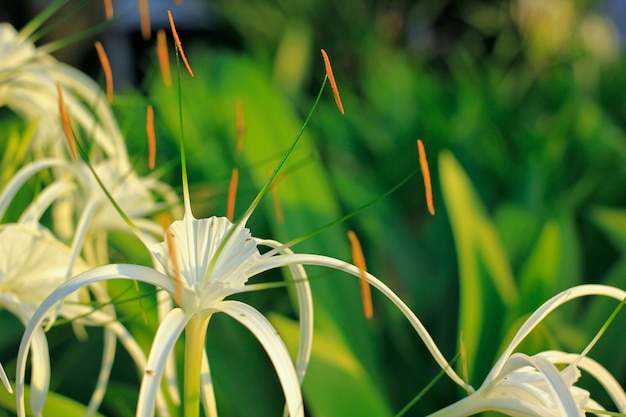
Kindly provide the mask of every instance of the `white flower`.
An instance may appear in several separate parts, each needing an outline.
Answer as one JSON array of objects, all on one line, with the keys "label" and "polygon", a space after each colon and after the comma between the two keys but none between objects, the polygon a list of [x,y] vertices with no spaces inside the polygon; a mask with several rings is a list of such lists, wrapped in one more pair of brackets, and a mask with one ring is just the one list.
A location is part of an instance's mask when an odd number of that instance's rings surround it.
[{"label": "white flower", "polygon": [[[584,416],[586,408],[605,410],[602,406],[592,399],[589,392],[574,385],[580,377],[579,368],[590,373],[609,393],[621,413],[626,412],[626,394],[623,389],[605,368],[586,356],[596,340],[592,341],[582,353],[574,354],[556,351],[542,352],[533,356],[514,351],[522,340],[551,312],[559,306],[568,301],[582,296],[597,295],[614,298],[623,303],[626,298],[626,291],[613,287],[598,285],[582,285],[563,291],[545,303],[533,313],[520,329],[494,366],[479,389],[457,402],[431,415],[431,417],[467,416],[486,411],[497,411],[511,416],[560,417]],[[556,365],[567,365],[562,371]]]},{"label": "white flower", "polygon": [[[230,316],[248,328],[264,347],[273,363],[284,391],[288,411],[291,416],[303,416],[303,405],[299,387],[302,381],[310,353],[313,321],[311,293],[302,265],[318,265],[344,271],[358,278],[362,271],[354,265],[330,257],[310,254],[295,254],[278,242],[253,238],[241,223],[235,224],[224,218],[195,219],[187,209],[183,220],[175,222],[168,229],[164,242],[152,246],[153,255],[163,264],[168,276],[152,268],[135,265],[108,265],[92,269],[75,277],[52,294],[40,307],[25,333],[18,355],[16,389],[19,402],[23,395],[23,374],[30,341],[34,330],[41,322],[49,309],[65,297],[83,286],[106,280],[119,278],[136,280],[154,285],[165,290],[177,301],[178,307],[171,310],[161,322],[154,339],[140,390],[137,412],[137,416],[153,416],[154,404],[167,357],[183,330],[187,328],[186,356],[195,355],[194,365],[185,369],[185,382],[189,372],[195,372],[202,381],[199,394],[204,405],[206,416],[216,414],[209,368],[204,349],[204,338],[209,320],[214,313],[222,312]],[[300,349],[295,367],[282,340],[273,327],[261,313],[242,302],[225,299],[230,295],[264,288],[265,284],[248,284],[249,279],[268,270],[289,266],[294,278],[300,309],[301,330]],[[465,385],[444,358],[421,323],[413,313],[386,285],[369,273],[364,273],[368,282],[385,294],[406,316],[422,338],[437,361],[453,380],[460,384]],[[257,244],[274,248],[262,254],[257,250]]]},{"label": "white flower", "polygon": [[[127,158],[125,145],[116,122],[100,87],[91,79],[80,71],[68,65],[61,63],[41,49],[36,48],[28,38],[14,29],[10,24],[0,22],[0,107],[6,105],[27,121],[37,124],[32,146],[35,154],[66,158],[68,154],[61,124],[58,93],[56,85],[60,83],[63,89],[66,109],[70,119],[75,125],[75,133],[80,136],[82,131],[100,150],[110,157]],[[103,156],[94,153],[98,158]]]}]

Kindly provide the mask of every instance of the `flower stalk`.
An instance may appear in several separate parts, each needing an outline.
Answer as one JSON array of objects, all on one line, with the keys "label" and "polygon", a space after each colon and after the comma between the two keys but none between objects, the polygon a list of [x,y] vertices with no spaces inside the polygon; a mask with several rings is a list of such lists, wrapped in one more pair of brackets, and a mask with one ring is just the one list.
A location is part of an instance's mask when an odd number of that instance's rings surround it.
[{"label": "flower stalk", "polygon": [[205,316],[195,315],[188,322],[185,329],[184,377],[183,391],[184,395],[184,417],[199,417],[201,393],[201,373],[203,356],[205,353],[205,341],[207,329],[211,315],[210,314]]}]

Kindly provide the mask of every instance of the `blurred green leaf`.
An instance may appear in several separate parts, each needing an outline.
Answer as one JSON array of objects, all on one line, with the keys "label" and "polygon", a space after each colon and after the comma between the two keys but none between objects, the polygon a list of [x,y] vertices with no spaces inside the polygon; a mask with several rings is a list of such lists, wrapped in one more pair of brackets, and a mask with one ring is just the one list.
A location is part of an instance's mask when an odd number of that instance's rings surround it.
[{"label": "blurred green leaf", "polygon": [[[345,342],[339,330],[326,326],[325,330],[316,329],[310,364],[304,381],[303,388],[312,415],[319,416],[364,416],[373,417],[394,415],[387,404],[380,396],[378,385],[354,356]],[[270,320],[292,352],[297,352],[299,333],[299,327],[297,322],[272,313]],[[358,401],[350,400],[358,396]]]},{"label": "blurred green leaf", "polygon": [[518,301],[518,293],[505,251],[501,245],[495,229],[488,219],[468,177],[451,153],[443,150],[439,156],[439,168],[443,195],[453,231],[458,258],[460,286],[459,330],[465,343],[470,381],[481,380],[488,369],[496,352],[493,340],[499,340],[502,317],[507,308],[514,307]]}]

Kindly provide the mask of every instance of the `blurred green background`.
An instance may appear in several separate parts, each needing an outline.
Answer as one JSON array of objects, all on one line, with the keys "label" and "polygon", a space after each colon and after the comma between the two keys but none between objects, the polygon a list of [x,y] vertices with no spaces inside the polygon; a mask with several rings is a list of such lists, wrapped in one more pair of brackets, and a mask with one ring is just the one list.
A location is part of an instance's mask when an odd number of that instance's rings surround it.
[{"label": "blurred green background", "polygon": [[[346,231],[355,230],[363,245],[369,271],[387,283],[417,314],[449,360],[458,352],[460,333],[466,346],[470,383],[477,388],[508,340],[527,315],[560,290],[582,283],[604,283],[626,288],[626,95],[626,58],[618,24],[626,19],[621,2],[552,0],[480,1],[316,1],[222,0],[207,2],[186,0],[179,6],[172,1],[152,2],[153,31],[165,26],[164,10],[171,8],[196,77],[182,73],[183,111],[195,217],[225,214],[227,186],[233,166],[242,171],[236,213],[242,214],[303,123],[325,74],[319,48],[328,51],[346,112],[342,117],[328,88],[300,144],[290,158],[278,187],[285,222],[278,221],[269,197],[248,224],[254,235],[288,241],[349,214],[391,189],[418,168],[416,141],[420,137],[426,146],[433,181],[436,216],[427,214],[422,178],[418,175],[384,200],[294,247],[295,252],[319,253],[351,261]],[[316,329],[313,359],[303,389],[310,416],[393,416],[436,376],[439,369],[405,319],[386,299],[374,293],[374,319],[363,318],[357,280],[320,269],[310,269],[316,306]],[[178,160],[178,107],[175,89],[164,87],[156,61],[155,40],[143,41],[132,10],[96,38],[102,39],[117,69],[115,110],[139,172],[147,172],[144,121],[145,103],[155,104],[158,142],[157,166],[170,166],[164,178],[180,188]],[[251,336],[230,320],[214,320],[207,341],[222,416],[276,416],[282,412],[281,390],[266,358]],[[616,303],[595,299],[572,302],[552,315],[522,348],[530,354],[551,348],[580,352],[604,322]],[[79,380],[89,381],[89,374],[68,376],[79,352],[88,358],[97,347],[98,330],[87,343],[76,342],[69,329],[55,329],[59,342],[53,345],[53,386],[64,395],[86,399]],[[112,416],[131,415],[138,380],[121,352],[102,412]],[[626,385],[625,320],[622,313],[590,354]],[[245,299],[267,314],[287,341],[297,342],[297,330],[284,290],[248,295]],[[460,398],[464,393],[444,378],[406,414],[423,416]],[[58,52],[60,57],[101,79],[99,64],[89,40]],[[71,31],[79,32],[103,20],[101,1],[87,1]],[[242,102],[246,129],[242,153],[234,153],[236,101]],[[3,331],[0,350],[9,370],[19,335]],[[33,12],[3,5],[18,27]],[[612,409],[610,401],[595,391],[591,394]],[[125,248],[123,258],[143,256]],[[120,306],[130,316],[137,307]],[[583,386],[597,388],[583,377]],[[121,249],[125,240],[112,240]]]}]

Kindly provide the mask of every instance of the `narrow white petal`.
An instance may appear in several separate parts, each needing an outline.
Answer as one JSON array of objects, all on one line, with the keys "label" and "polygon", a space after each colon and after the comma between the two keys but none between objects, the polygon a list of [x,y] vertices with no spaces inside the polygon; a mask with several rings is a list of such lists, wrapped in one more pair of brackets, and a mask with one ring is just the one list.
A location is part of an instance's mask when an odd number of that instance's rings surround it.
[{"label": "narrow white petal", "polygon": [[29,179],[36,173],[44,169],[54,167],[59,167],[73,169],[71,164],[66,161],[58,159],[42,159],[30,163],[19,170],[12,176],[10,181],[5,184],[0,195],[0,219],[4,216],[6,210],[19,190],[24,184]]},{"label": "narrow white petal", "polygon": [[248,328],[253,335],[257,338],[264,348],[273,364],[283,388],[289,415],[293,417],[304,417],[303,402],[299,382],[290,356],[285,345],[280,336],[268,320],[260,313],[250,306],[241,302],[232,300],[226,300],[215,304],[210,310],[224,312]]},{"label": "narrow white petal", "polygon": [[[298,315],[300,323],[300,337],[299,346],[296,364],[296,370],[300,384],[302,384],[310,358],[313,338],[313,301],[310,286],[306,272],[301,264],[291,264],[289,268],[294,281],[297,295],[299,308]],[[282,243],[272,240],[258,240],[257,244],[268,246],[272,248],[279,248],[280,252],[284,254],[293,255],[293,252],[288,248],[282,248]]]},{"label": "narrow white petal", "polygon": [[167,359],[189,320],[192,316],[187,314],[180,308],[176,308],[171,311],[162,321],[157,329],[150,352],[146,369],[141,384],[136,413],[136,417],[153,417],[155,410],[156,399]]},{"label": "narrow white petal", "polygon": [[585,296],[598,295],[613,298],[621,301],[626,298],[626,291],[613,287],[603,285],[587,284],[570,288],[556,295],[546,302],[540,307],[529,317],[518,331],[511,342],[507,347],[498,360],[485,380],[486,383],[497,375],[502,367],[523,339],[549,314],[561,305],[571,300]]},{"label": "narrow white petal", "polygon": [[[442,369],[454,382],[468,390],[473,391],[456,373],[447,361],[422,323],[408,306],[388,287],[384,283],[374,276],[366,272],[365,276],[368,282],[386,296],[402,312],[421,338],[432,355]],[[308,254],[294,254],[292,255],[280,255],[264,258],[251,267],[246,273],[250,276],[254,276],[268,270],[291,265],[314,265],[327,267],[343,271],[358,278],[361,276],[361,270],[352,264],[329,257],[320,255]]]},{"label": "narrow white petal", "polygon": [[34,335],[32,343],[32,354],[31,379],[30,390],[31,388],[30,400],[32,412],[35,417],[42,417],[44,403],[49,389],[50,373],[50,365],[48,345],[43,329],[39,326]]},{"label": "narrow white petal", "polygon": [[200,388],[203,407],[207,417],[217,417],[217,409],[212,379],[206,349],[203,353],[201,375],[201,384]]},{"label": "narrow white petal", "polygon": [[16,396],[18,416],[25,417],[24,394],[26,363],[29,352],[38,332],[42,332],[41,327],[44,320],[50,311],[54,309],[56,305],[66,297],[82,287],[101,281],[119,278],[136,280],[161,287],[173,294],[174,289],[171,280],[166,276],[151,268],[135,265],[117,265],[113,264],[92,269],[77,276],[62,285],[48,296],[34,313],[25,330],[19,348],[16,366]]},{"label": "narrow white petal", "polygon": [[626,413],[626,394],[624,389],[611,373],[599,363],[591,358],[585,356],[581,358],[579,354],[566,353],[555,351],[549,351],[540,353],[553,363],[558,364],[569,364],[578,361],[578,367],[592,376],[603,386],[617,407],[620,413]]}]

